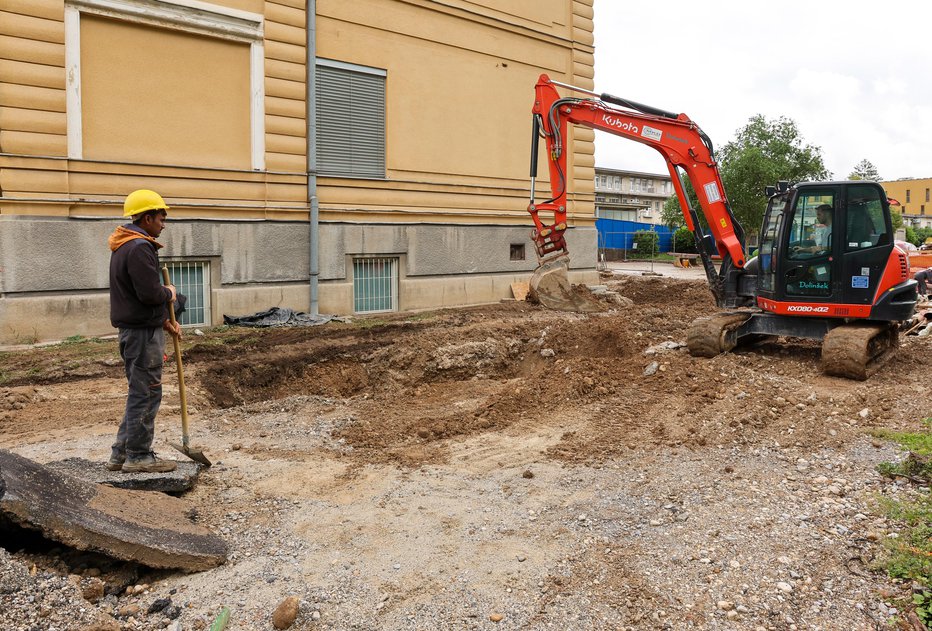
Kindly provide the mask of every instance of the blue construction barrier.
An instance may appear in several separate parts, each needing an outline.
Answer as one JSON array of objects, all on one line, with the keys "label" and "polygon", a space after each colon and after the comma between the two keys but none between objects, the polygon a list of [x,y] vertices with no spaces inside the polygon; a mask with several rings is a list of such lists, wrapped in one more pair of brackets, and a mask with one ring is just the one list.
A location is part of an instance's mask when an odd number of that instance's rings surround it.
[{"label": "blue construction barrier", "polygon": [[673,237],[675,230],[665,226],[633,221],[606,219],[596,219],[596,225],[600,249],[632,250],[634,241],[634,233],[643,231],[654,232],[658,235],[658,252],[665,252],[674,251],[674,242]]}]

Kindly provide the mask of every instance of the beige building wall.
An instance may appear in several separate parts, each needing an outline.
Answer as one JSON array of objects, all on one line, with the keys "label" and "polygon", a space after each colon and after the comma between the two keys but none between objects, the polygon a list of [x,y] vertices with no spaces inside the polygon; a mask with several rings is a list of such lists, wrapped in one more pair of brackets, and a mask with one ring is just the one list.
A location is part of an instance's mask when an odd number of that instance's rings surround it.
[{"label": "beige building wall", "polygon": [[[386,2],[382,0],[362,0],[358,2],[318,2],[318,56],[387,70],[388,119],[386,145],[387,170],[385,182],[324,178],[320,183],[321,208],[328,218],[351,221],[370,218],[373,211],[394,215],[417,215],[417,220],[526,223],[530,116],[534,86],[541,72],[591,90],[593,73],[591,3],[548,0],[537,2]],[[571,218],[581,225],[593,225],[593,131],[574,127],[570,159],[575,177],[570,196]],[[580,37],[579,51],[566,44]],[[485,15],[476,15],[476,7],[485,7]],[[542,162],[541,174],[548,173]]]},{"label": "beige building wall", "polygon": [[[306,3],[302,0],[219,0],[195,5],[216,7],[207,23],[185,11],[185,0],[159,3],[166,15],[143,19],[132,13],[137,0],[0,0],[0,344],[109,333],[106,235],[120,222],[122,198],[137,187],[161,191],[172,207],[164,254],[174,260],[210,261],[212,323],[219,324],[223,313],[249,313],[277,305],[308,311],[311,256],[320,260],[319,307],[325,313],[352,313],[353,256],[393,254],[400,259],[399,310],[478,303],[510,298],[509,283],[528,276],[537,261],[509,261],[509,245],[528,241],[527,159],[533,87],[540,73],[587,88],[593,87],[592,0],[503,0],[431,2],[424,0],[319,0],[316,4],[315,57],[384,69],[386,76],[386,177],[373,179],[320,177],[309,192],[307,166]],[[576,280],[595,280],[593,131],[571,129],[570,237]],[[316,192],[320,205],[320,248],[309,252],[309,195]]]},{"label": "beige building wall", "polygon": [[[210,4],[260,17],[264,23],[258,41],[263,47],[265,104],[263,168],[255,169],[242,154],[243,106],[248,107],[249,93],[238,99],[221,89],[249,77],[247,42],[220,33],[206,34],[180,30],[168,19],[141,22],[83,9],[94,4],[56,0],[0,0],[0,215],[79,217],[120,217],[122,197],[143,184],[177,200],[172,217],[185,217],[306,219],[304,76],[304,1],[220,0]],[[83,126],[84,151],[77,160],[69,146],[68,92],[81,91],[83,111],[71,113]],[[82,46],[66,48],[66,7],[81,9],[77,27]],[[77,55],[78,72],[65,64],[68,52]],[[202,84],[208,76],[215,82],[211,86]]]},{"label": "beige building wall", "polygon": [[904,225],[908,225],[914,228],[923,228],[932,227],[932,178],[922,178],[918,179],[905,179],[881,182],[888,196],[900,202],[901,206],[891,206],[892,210],[902,213],[904,220]]}]

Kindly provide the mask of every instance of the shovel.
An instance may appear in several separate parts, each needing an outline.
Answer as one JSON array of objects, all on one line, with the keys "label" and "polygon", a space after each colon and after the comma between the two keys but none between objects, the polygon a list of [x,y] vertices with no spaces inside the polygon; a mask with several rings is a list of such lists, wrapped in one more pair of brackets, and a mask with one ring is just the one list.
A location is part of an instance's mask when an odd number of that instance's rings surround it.
[{"label": "shovel", "polygon": [[[184,454],[191,459],[208,467],[212,465],[211,461],[207,458],[201,450],[193,448],[189,444],[188,418],[182,360],[179,337],[172,334],[174,345],[175,357],[178,369],[178,378],[181,404],[182,426],[182,444],[170,443],[172,447]],[[167,285],[171,284],[167,266],[162,266],[163,281]],[[173,326],[176,322],[173,302],[169,302],[169,310],[170,320]]]}]

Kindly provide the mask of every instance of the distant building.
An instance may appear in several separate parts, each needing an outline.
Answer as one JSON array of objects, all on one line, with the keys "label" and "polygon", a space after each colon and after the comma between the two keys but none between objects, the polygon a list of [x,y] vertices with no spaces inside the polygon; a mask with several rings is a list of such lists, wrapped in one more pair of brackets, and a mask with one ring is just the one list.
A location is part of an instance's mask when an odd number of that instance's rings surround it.
[{"label": "distant building", "polygon": [[881,182],[888,196],[900,202],[900,206],[893,206],[892,209],[901,213],[904,220],[904,225],[913,227],[914,229],[932,227],[932,185],[932,178],[910,179],[906,178],[892,181],[885,181]]},{"label": "distant building", "polygon": [[595,167],[595,208],[596,218],[628,221],[658,225],[662,223],[661,214],[665,201],[674,194],[671,179],[668,175],[664,175]]}]

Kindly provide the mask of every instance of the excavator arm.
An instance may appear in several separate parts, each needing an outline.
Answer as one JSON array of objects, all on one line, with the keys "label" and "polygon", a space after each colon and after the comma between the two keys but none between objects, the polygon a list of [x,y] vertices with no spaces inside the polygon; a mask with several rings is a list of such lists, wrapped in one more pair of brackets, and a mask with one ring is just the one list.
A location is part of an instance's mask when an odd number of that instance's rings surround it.
[{"label": "excavator arm", "polygon": [[[647,145],[657,150],[666,161],[687,227],[693,232],[714,295],[721,306],[727,302],[722,290],[726,276],[742,269],[746,263],[744,233],[728,205],[711,142],[701,129],[684,114],[675,114],[607,94],[599,94],[553,81],[546,75],[541,75],[536,85],[533,112],[531,163],[531,198],[528,210],[536,226],[532,234],[540,261],[567,255],[565,233],[567,226],[567,126],[571,123],[603,131]],[[545,138],[552,197],[543,202],[534,202],[539,137]],[[688,177],[695,190],[710,233],[705,235],[689,202],[679,176],[680,170]],[[557,85],[579,92],[591,94],[598,98],[562,98],[556,90]],[[717,273],[711,260],[715,247],[722,258],[721,268]],[[542,216],[552,218],[552,223],[546,223]]]}]

